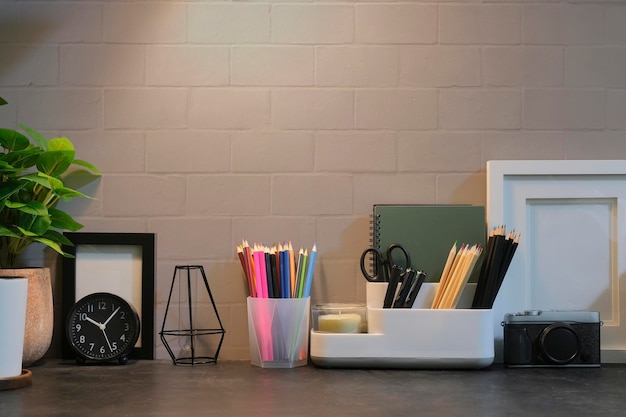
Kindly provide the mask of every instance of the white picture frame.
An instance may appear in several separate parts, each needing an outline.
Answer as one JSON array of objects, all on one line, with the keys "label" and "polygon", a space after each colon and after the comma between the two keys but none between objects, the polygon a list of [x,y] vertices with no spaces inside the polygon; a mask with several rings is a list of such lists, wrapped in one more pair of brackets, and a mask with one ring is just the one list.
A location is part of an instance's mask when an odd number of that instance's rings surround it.
[{"label": "white picture frame", "polygon": [[626,306],[622,308],[619,301],[626,299],[626,160],[559,160],[519,161],[487,161],[487,222],[490,229],[502,224],[522,235],[519,246],[494,304],[496,361],[501,361],[503,332],[501,322],[505,314],[529,310],[586,310],[599,311],[603,325],[601,329],[601,362],[626,363]]}]

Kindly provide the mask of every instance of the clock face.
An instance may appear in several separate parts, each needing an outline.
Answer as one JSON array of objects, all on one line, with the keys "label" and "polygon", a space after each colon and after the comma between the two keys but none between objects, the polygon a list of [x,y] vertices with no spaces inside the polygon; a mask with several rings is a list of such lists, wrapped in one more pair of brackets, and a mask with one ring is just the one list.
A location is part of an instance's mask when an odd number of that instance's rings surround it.
[{"label": "clock face", "polygon": [[128,354],[135,345],[138,339],[140,330],[140,323],[138,315],[134,308],[122,298],[116,295],[108,293],[95,293],[86,296],[75,303],[67,318],[66,329],[69,343],[82,358],[101,361],[119,358]]}]

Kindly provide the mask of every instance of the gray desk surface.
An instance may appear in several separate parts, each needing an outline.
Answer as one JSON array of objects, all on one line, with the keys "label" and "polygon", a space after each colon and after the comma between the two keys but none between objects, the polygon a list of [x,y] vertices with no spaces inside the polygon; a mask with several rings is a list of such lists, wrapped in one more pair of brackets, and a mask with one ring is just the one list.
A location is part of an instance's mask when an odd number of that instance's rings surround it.
[{"label": "gray desk surface", "polygon": [[495,365],[483,370],[361,370],[320,369],[311,365],[292,369],[264,369],[251,366],[249,362],[219,361],[216,365],[174,366],[170,361],[138,361],[125,366],[77,366],[74,362],[48,359],[44,364],[30,368],[33,373],[33,386],[9,391],[0,391],[0,417],[38,416],[83,416],[87,417],[136,416],[265,416],[270,417],[291,416],[431,416],[496,417],[513,416],[599,416],[606,417],[626,415],[626,366],[604,365],[600,368],[570,369],[508,369]]}]

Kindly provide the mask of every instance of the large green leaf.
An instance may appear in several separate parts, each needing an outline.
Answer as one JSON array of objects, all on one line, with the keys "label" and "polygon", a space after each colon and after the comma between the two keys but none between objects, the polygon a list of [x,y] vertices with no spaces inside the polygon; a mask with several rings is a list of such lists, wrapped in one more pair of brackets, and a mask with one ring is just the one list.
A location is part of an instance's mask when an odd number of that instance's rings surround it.
[{"label": "large green leaf", "polygon": [[35,165],[40,156],[41,152],[39,148],[32,147],[28,147],[28,148],[17,150],[4,154],[0,154],[0,160],[4,161],[14,168],[14,172],[19,172],[31,167]]},{"label": "large green leaf", "polygon": [[66,187],[60,187],[54,189],[55,194],[57,194],[61,199],[68,200],[72,198],[79,197],[90,199],[94,199],[93,198],[76,190]]},{"label": "large green leaf", "polygon": [[32,240],[43,244],[53,249],[60,254],[64,256],[68,257],[72,256],[63,251],[60,245],[56,242],[47,238],[43,237],[33,237]]},{"label": "large green leaf", "polygon": [[6,149],[11,151],[20,150],[24,149],[30,146],[30,142],[28,138],[19,132],[11,129],[0,128],[0,146]]},{"label": "large green leaf", "polygon": [[50,215],[51,223],[51,227],[58,229],[62,229],[67,230],[73,232],[77,231],[83,228],[82,224],[74,220],[71,216],[64,212],[60,210],[51,207],[48,211]]},{"label": "large green leaf", "polygon": [[14,182],[16,181],[9,181],[0,183],[0,200],[6,199],[12,195],[16,193],[27,185],[27,183],[22,181]]},{"label": "large green leaf", "polygon": [[0,153],[0,176],[1,176],[7,180],[19,174],[22,170],[22,169],[14,167],[2,159],[3,158],[1,157],[5,155]]},{"label": "large green leaf", "polygon": [[75,151],[73,143],[66,137],[57,137],[49,140],[48,143],[48,151]]},{"label": "large green leaf", "polygon": [[56,230],[50,229],[41,237],[57,243],[61,245],[71,246],[75,246],[74,245],[66,236]]},{"label": "large green leaf", "polygon": [[38,173],[34,173],[32,174],[28,174],[21,177],[20,176],[20,180],[26,182],[33,182],[47,189],[54,189],[55,184],[59,187],[63,185],[61,181],[53,178],[46,174]]},{"label": "large green leaf", "polygon": [[23,213],[20,213],[20,216],[18,216],[18,223],[16,226],[21,233],[28,237],[36,237],[45,234],[47,230],[51,227],[51,221],[50,216],[35,216]]},{"label": "large green leaf", "polygon": [[0,236],[5,236],[18,238],[20,236],[14,232],[10,229],[2,225],[0,225]]},{"label": "large green leaf", "polygon": [[42,134],[36,130],[30,127],[23,124],[18,124],[18,126],[26,132],[33,140],[38,147],[45,151],[48,149],[48,141],[46,137]]},{"label": "large green leaf", "polygon": [[0,105],[4,105],[8,104],[6,100],[1,97],[0,98]]},{"label": "large green leaf", "polygon": [[49,215],[47,207],[42,203],[37,201],[33,201],[26,203],[7,201],[6,203],[6,207],[14,209],[26,214],[36,216],[47,216]]},{"label": "large green leaf", "polygon": [[83,160],[78,159],[74,159],[73,164],[81,166],[88,169],[90,171],[95,174],[100,175],[101,175],[101,173],[97,167],[96,167],[92,164]]},{"label": "large green leaf", "polygon": [[37,168],[42,172],[49,175],[57,177],[64,173],[70,166],[74,160],[75,152],[72,150],[55,150],[43,152],[37,160]]}]

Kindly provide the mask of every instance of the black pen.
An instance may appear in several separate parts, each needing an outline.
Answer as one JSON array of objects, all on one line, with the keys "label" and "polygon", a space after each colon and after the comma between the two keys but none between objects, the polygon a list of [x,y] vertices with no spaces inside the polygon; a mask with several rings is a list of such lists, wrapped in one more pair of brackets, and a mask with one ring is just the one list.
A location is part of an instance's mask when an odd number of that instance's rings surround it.
[{"label": "black pen", "polygon": [[404,304],[404,308],[412,308],[419,291],[424,281],[425,281],[426,275],[423,271],[417,271],[417,275],[412,284],[412,286],[407,297]]},{"label": "black pen", "polygon": [[401,273],[403,269],[394,264],[391,268],[389,279],[388,286],[384,299],[383,308],[391,308],[394,301],[398,283],[400,278]]},{"label": "black pen", "polygon": [[407,268],[402,275],[403,277],[402,283],[393,304],[393,308],[403,308],[407,299],[408,299],[409,292],[413,287],[413,283],[416,275],[416,271],[410,268]]}]

